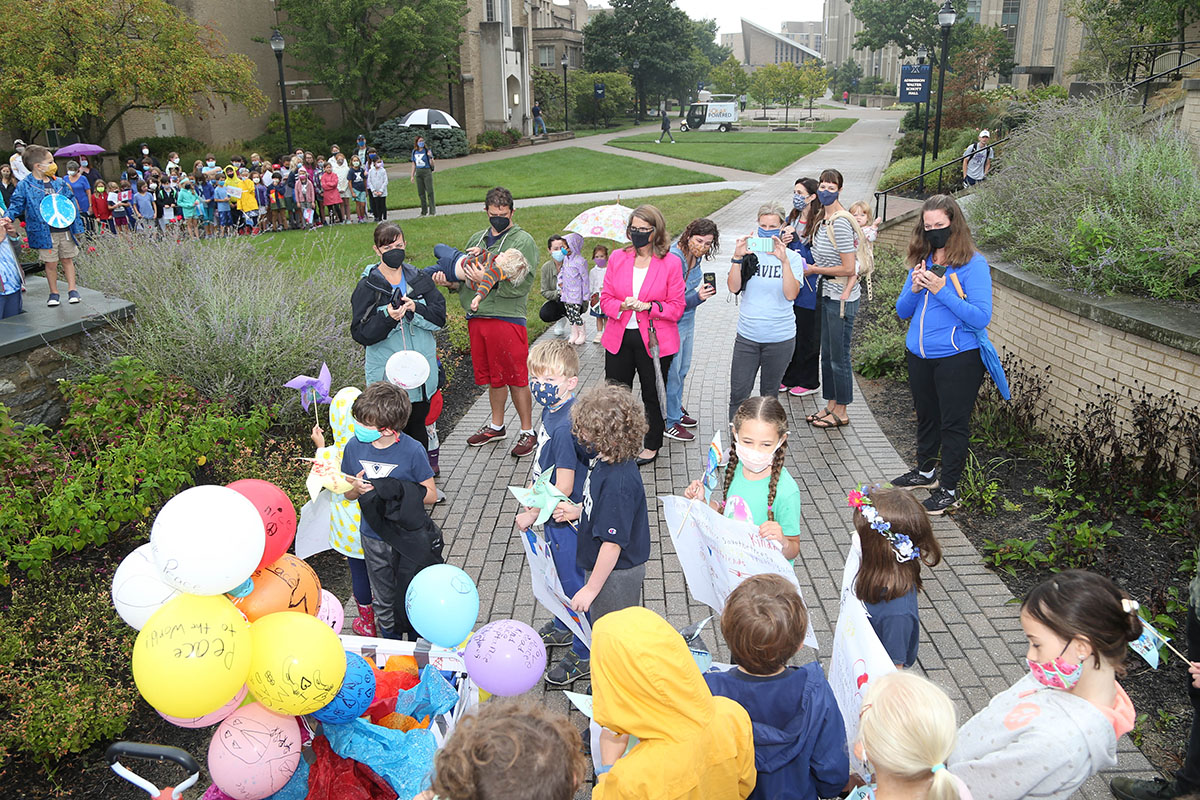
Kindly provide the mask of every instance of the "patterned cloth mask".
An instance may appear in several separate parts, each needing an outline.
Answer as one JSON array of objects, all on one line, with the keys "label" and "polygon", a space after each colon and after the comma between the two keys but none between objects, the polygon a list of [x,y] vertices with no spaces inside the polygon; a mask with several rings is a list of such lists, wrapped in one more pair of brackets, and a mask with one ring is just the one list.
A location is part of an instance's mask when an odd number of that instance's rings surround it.
[{"label": "patterned cloth mask", "polygon": [[551,383],[536,380],[530,382],[530,388],[534,400],[543,406],[552,407],[556,406],[560,402],[559,387]]},{"label": "patterned cloth mask", "polygon": [[[1036,681],[1046,687],[1070,691],[1076,686],[1082,675],[1082,668],[1080,664],[1073,664],[1063,659],[1062,654],[1051,662],[1039,663],[1026,659],[1029,670]],[[1062,651],[1065,655],[1066,646]]]}]

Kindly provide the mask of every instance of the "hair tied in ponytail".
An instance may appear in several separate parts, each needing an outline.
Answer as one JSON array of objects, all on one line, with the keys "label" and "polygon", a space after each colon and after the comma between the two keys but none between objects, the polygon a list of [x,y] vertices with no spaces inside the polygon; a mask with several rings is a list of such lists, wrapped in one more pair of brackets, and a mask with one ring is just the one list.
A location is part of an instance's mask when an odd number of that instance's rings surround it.
[{"label": "hair tied in ponytail", "polygon": [[1138,601],[1127,598],[1123,598],[1121,602],[1122,610],[1127,614],[1134,614],[1139,610],[1140,606]]},{"label": "hair tied in ponytail", "polygon": [[940,763],[935,765],[931,768],[931,773],[936,774],[940,771],[946,769],[945,765],[944,763]]}]

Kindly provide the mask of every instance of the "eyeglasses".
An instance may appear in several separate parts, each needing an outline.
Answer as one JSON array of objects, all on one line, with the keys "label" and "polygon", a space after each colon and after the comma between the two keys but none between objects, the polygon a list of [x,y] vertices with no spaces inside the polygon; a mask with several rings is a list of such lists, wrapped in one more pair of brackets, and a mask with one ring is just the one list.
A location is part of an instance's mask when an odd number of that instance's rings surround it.
[{"label": "eyeglasses", "polygon": [[630,232],[647,233],[652,233],[655,229],[653,226],[649,227],[640,227],[630,226]]}]

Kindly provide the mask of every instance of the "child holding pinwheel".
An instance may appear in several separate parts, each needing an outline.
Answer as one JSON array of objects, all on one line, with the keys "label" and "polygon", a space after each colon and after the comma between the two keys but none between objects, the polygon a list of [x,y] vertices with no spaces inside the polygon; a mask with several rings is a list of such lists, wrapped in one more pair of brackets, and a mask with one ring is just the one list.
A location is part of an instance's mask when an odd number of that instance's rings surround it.
[{"label": "child holding pinwheel", "polygon": [[932,568],[941,561],[941,550],[924,507],[906,490],[875,485],[862,487],[849,493],[848,503],[854,510],[853,521],[861,543],[862,561],[854,587],[855,594],[866,606],[872,627],[897,668],[911,667],[916,661],[920,630],[917,594],[922,585],[920,574],[922,562]]}]

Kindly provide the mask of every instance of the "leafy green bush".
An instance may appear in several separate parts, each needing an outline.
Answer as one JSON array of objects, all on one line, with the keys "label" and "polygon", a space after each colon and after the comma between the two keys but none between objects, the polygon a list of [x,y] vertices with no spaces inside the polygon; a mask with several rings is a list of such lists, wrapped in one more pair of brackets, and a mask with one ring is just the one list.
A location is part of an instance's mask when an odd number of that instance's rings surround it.
[{"label": "leafy green bush", "polygon": [[394,158],[407,159],[411,153],[417,135],[422,134],[436,158],[454,158],[469,155],[470,149],[465,132],[458,128],[440,129],[411,128],[400,125],[401,116],[386,121],[373,131],[369,138],[370,144],[376,147],[382,155]]},{"label": "leafy green bush", "polygon": [[521,136],[520,132],[510,128],[505,130],[485,130],[478,135],[476,141],[478,145],[486,145],[493,149],[497,149],[515,144],[520,140]]},{"label": "leafy green bush", "polygon": [[[1108,101],[1080,103],[1040,103],[1028,123],[1015,134],[1005,153],[1005,162],[1020,165],[1020,169],[998,169],[977,191],[970,211],[978,241],[1022,266],[1077,290],[1104,294],[1123,293],[1200,303],[1200,160],[1186,134],[1169,122],[1141,122],[1139,109]],[[1149,202],[1130,202],[1132,187],[1144,187]]]},{"label": "leafy green bush", "polygon": [[894,309],[895,300],[902,289],[907,275],[902,256],[894,251],[880,249],[876,253],[871,304],[879,304],[867,321],[856,330],[851,362],[855,371],[866,378],[892,377],[898,379],[906,379],[907,373],[905,343],[908,322],[899,318]]},{"label": "leafy green bush", "polygon": [[141,145],[145,143],[153,156],[165,165],[169,152],[176,152],[181,154],[181,164],[189,164],[182,159],[182,154],[186,152],[191,153],[203,151],[206,145],[202,142],[193,138],[184,136],[168,136],[166,137],[152,137],[130,141],[120,147],[117,152],[122,171],[127,158],[134,158],[140,163],[143,156],[141,152]]},{"label": "leafy green bush", "polygon": [[313,374],[323,360],[331,367],[336,387],[362,382],[364,350],[350,336],[347,314],[352,283],[347,282],[347,269],[357,274],[358,265],[340,262],[335,239],[317,237],[289,257],[305,265],[310,277],[299,279],[294,265],[281,263],[273,254],[240,237],[201,243],[173,240],[146,240],[133,249],[114,237],[98,240],[88,260],[89,282],[97,289],[134,301],[138,311],[133,321],[117,324],[114,335],[97,343],[97,350],[104,359],[132,354],[163,375],[175,375],[212,398],[231,397],[239,408],[276,407],[282,398],[296,411],[298,394],[280,387],[297,374]]},{"label": "leafy green bush", "polygon": [[61,384],[69,409],[61,430],[56,433],[41,425],[14,430],[6,408],[0,405],[0,551],[0,575],[10,564],[37,577],[54,554],[81,550],[88,545],[102,544],[122,526],[146,519],[157,506],[193,482],[195,470],[209,459],[220,460],[259,440],[268,425],[268,414],[260,408],[245,415],[235,413],[228,402],[212,402],[178,380],[163,379],[134,359],[122,358],[86,381]]},{"label": "leafy green bush", "polygon": [[138,695],[128,666],[135,633],[112,612],[110,595],[111,569],[64,559],[41,581],[15,580],[10,602],[0,609],[0,711],[0,768],[16,754],[24,753],[50,772],[57,760],[68,753],[81,752],[97,742],[116,737],[124,730]]}]

